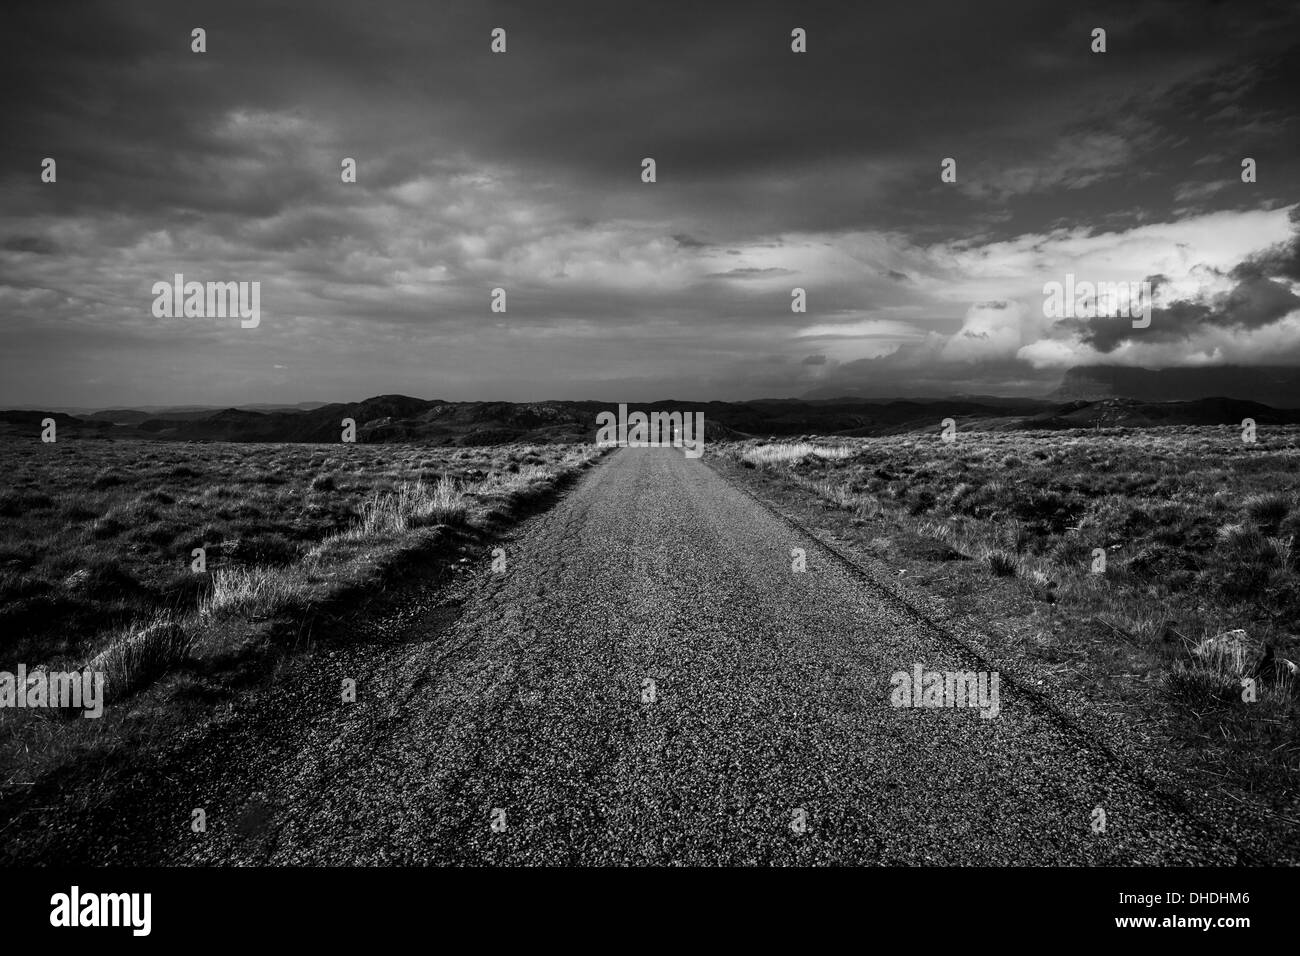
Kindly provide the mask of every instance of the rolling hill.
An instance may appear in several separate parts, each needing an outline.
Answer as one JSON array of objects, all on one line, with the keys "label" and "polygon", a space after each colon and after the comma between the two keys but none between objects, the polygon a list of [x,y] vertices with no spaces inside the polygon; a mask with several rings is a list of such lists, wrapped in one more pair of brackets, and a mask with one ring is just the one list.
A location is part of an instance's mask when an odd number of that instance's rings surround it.
[{"label": "rolling hill", "polygon": [[[437,445],[476,446],[513,442],[540,443],[594,441],[597,413],[617,408],[617,404],[592,401],[500,402],[452,402],[383,394],[360,402],[261,411],[248,408],[172,411],[160,414],[127,409],[83,415],[29,410],[0,411],[0,436],[37,438],[43,418],[54,418],[60,437],[214,442],[338,442],[344,418],[356,421],[357,441],[366,443],[415,442]],[[944,418],[954,418],[961,427],[999,430],[1237,424],[1249,417],[1261,424],[1300,423],[1300,409],[1279,409],[1256,402],[1218,397],[1162,403],[1128,398],[1062,401],[953,398],[949,399],[890,401],[855,399],[809,401],[781,400],[723,403],[660,402],[628,405],[630,411],[704,412],[707,440],[808,435],[874,436],[937,429]]]}]

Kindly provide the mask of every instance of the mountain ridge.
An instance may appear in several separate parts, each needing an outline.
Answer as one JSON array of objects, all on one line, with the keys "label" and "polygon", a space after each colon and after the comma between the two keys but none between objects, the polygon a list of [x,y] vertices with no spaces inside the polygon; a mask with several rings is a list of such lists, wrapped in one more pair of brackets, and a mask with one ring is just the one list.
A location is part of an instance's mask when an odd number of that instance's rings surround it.
[{"label": "mountain ridge", "polygon": [[[415,442],[437,445],[475,446],[515,442],[540,444],[595,441],[597,413],[618,410],[618,404],[593,401],[504,402],[452,402],[392,394],[289,411],[260,411],[232,406],[202,414],[191,412],[127,421],[26,409],[0,410],[0,436],[38,438],[45,418],[54,419],[59,437],[217,442],[341,442],[345,418],[354,421],[358,443]],[[854,437],[937,430],[948,417],[963,427],[990,430],[1125,427],[1139,428],[1166,425],[1239,425],[1245,417],[1262,424],[1300,424],[1300,409],[1283,409],[1227,395],[1183,401],[1155,402],[1129,398],[1053,402],[1040,399],[859,399],[802,401],[625,403],[630,411],[704,413],[708,440],[819,435]]]},{"label": "mountain ridge", "polygon": [[1048,397],[1060,401],[1082,400],[1095,401],[1111,398],[1126,398],[1150,401],[1188,401],[1217,397],[1256,402],[1275,408],[1300,408],[1300,368],[1281,366],[1225,366],[1156,369],[1111,365],[1075,366],[1067,371],[1060,385]]}]

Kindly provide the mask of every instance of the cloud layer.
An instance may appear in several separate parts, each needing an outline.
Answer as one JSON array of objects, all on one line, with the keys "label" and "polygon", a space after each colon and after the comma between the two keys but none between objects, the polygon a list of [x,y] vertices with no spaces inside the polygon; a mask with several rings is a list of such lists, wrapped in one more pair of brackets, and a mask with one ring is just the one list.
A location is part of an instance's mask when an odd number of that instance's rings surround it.
[{"label": "cloud layer", "polygon": [[[1230,5],[1112,4],[1081,14],[1002,2],[967,9],[916,3],[882,11],[755,4],[667,4],[654,12],[504,3],[313,4],[310,15],[251,3],[157,3],[22,7],[0,43],[5,146],[0,169],[0,404],[90,405],[329,400],[392,392],[449,398],[736,399],[829,390],[1040,393],[1072,365],[1300,364],[1297,233],[1293,110],[1297,13],[1285,4],[1239,13]],[[263,321],[255,331],[217,320],[161,321],[150,315],[151,285],[181,272],[189,279],[261,281]],[[1070,274],[1095,281],[1151,281],[1157,290],[1152,325],[1044,317],[1042,285]],[[1108,53],[1088,51],[1093,26],[1108,27]],[[808,30],[808,54],[790,53],[792,27]],[[491,54],[489,32],[507,28],[507,53]],[[207,29],[207,53],[190,52],[190,30]],[[57,159],[57,183],[40,182],[42,158]],[[1257,160],[1258,182],[1241,182],[1241,158]],[[939,181],[943,158],[957,159],[957,183]],[[507,289],[507,312],[490,311],[491,289]],[[343,158],[357,160],[357,183],[340,182]],[[656,158],[658,182],[640,181],[645,156]],[[791,312],[793,288],[806,290],[807,312]]]}]

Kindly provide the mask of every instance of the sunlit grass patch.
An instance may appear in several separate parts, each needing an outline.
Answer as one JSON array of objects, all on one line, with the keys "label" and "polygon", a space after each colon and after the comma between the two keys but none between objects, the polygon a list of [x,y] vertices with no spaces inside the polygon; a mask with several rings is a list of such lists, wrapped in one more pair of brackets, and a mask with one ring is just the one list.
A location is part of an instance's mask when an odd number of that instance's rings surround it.
[{"label": "sunlit grass patch", "polygon": [[200,616],[216,616],[234,614],[257,617],[270,615],[294,603],[300,589],[301,575],[291,568],[255,567],[218,568],[212,575],[212,588],[200,604]]},{"label": "sunlit grass patch", "polygon": [[827,446],[804,442],[788,442],[763,445],[747,449],[741,453],[741,459],[755,465],[766,466],[796,462],[809,457],[814,457],[826,460],[838,461],[850,458],[856,453],[852,446],[844,445]]},{"label": "sunlit grass patch", "polygon": [[178,666],[189,658],[194,642],[194,632],[191,624],[170,613],[160,611],[150,619],[128,626],[110,638],[105,648],[86,663],[86,669],[104,674],[105,696],[111,700],[120,700],[163,673]]}]

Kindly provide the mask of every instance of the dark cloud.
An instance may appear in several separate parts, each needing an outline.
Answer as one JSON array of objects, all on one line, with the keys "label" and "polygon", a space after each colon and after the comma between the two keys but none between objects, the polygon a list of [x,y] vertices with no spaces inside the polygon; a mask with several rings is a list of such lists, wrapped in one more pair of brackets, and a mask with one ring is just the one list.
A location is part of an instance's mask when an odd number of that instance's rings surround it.
[{"label": "dark cloud", "polygon": [[1242,280],[1223,300],[1220,308],[1210,321],[1219,321],[1223,324],[1249,329],[1270,325],[1300,307],[1300,298],[1283,285],[1273,280],[1258,277]]},{"label": "dark cloud", "polygon": [[[1283,278],[1300,283],[1300,221],[1297,221],[1297,230],[1289,241],[1278,244],[1259,254],[1249,257],[1232,270],[1233,277],[1238,279]],[[1293,221],[1297,220],[1296,213],[1300,213],[1300,205],[1292,214]]]},{"label": "dark cloud", "polygon": [[792,270],[776,267],[766,268],[738,268],[720,272],[709,273],[708,278],[752,279],[797,274]]},{"label": "dark cloud", "polygon": [[1048,369],[1036,370],[1028,363],[1013,358],[985,363],[979,366],[954,366],[941,369],[916,362],[916,355],[905,350],[899,354],[847,363],[833,370],[814,388],[819,395],[853,394],[871,397],[934,397],[982,394],[986,395],[1041,396],[1057,386],[1061,377],[1060,370]]},{"label": "dark cloud", "polygon": [[34,236],[17,236],[3,242],[0,247],[8,251],[30,253],[40,255],[54,255],[58,250],[58,245],[46,237]]},{"label": "dark cloud", "polygon": [[1187,340],[1209,328],[1257,329],[1273,324],[1300,308],[1300,298],[1280,283],[1257,277],[1242,280],[1227,293],[1212,297],[1208,302],[1179,301],[1162,308],[1152,308],[1150,327],[1135,330],[1129,316],[1083,320],[1064,320],[1059,324],[1078,331],[1083,341],[1102,353],[1110,353],[1126,342],[1154,342]]}]

